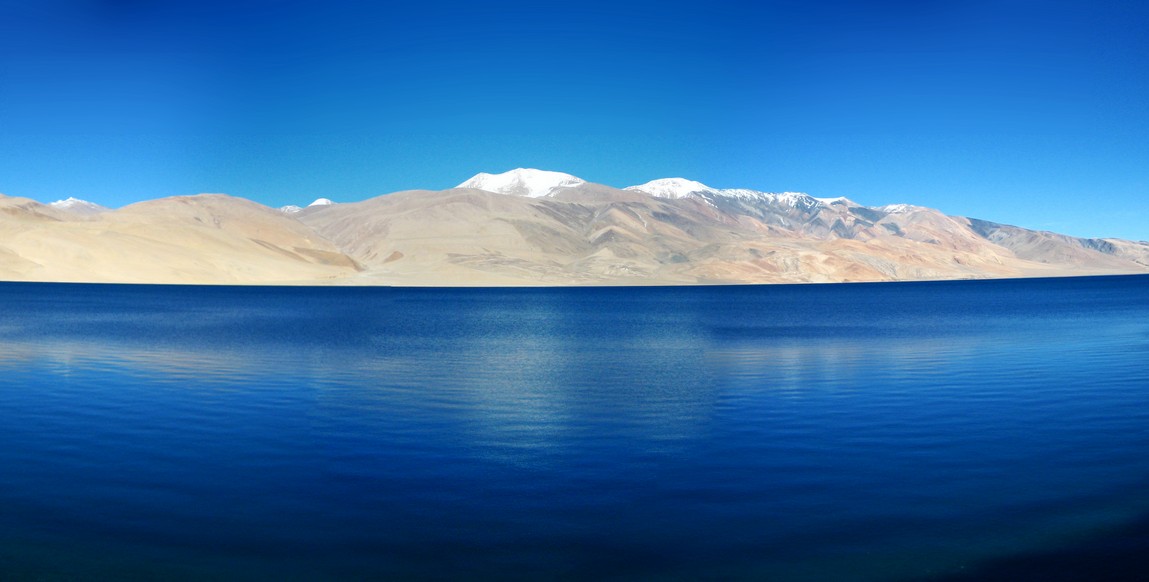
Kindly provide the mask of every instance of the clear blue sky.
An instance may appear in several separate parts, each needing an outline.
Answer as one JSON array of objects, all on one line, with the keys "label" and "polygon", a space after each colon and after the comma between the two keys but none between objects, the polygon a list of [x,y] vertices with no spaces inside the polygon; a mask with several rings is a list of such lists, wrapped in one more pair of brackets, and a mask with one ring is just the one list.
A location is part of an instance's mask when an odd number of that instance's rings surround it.
[{"label": "clear blue sky", "polygon": [[1149,3],[1057,0],[665,2],[361,2],[94,0],[0,1],[0,192],[47,201],[74,196],[114,207],[153,197],[221,191],[276,206],[324,197],[350,202],[401,189],[450,187],[481,171],[498,172],[520,166],[557,170],[619,187],[677,175],[720,187],[805,191],[820,197],[846,196],[865,204],[909,202],[959,214],[1078,235],[1149,238]]}]

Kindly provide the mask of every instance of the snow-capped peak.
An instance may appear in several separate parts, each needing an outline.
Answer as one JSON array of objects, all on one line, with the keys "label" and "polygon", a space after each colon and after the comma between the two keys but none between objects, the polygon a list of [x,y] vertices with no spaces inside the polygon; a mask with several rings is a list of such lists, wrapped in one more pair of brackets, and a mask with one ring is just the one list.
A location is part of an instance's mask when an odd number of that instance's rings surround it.
[{"label": "snow-capped peak", "polygon": [[656,197],[674,199],[682,198],[695,193],[715,193],[720,192],[699,182],[681,178],[664,178],[650,181],[645,184],[627,187],[625,190],[644,192]]},{"label": "snow-capped peak", "polygon": [[79,206],[95,206],[94,204],[74,197],[68,197],[67,199],[51,202],[49,205],[56,208],[69,208]]},{"label": "snow-capped peak", "polygon": [[69,198],[52,202],[48,205],[54,208],[75,213],[88,215],[103,212],[109,209],[100,205],[82,200],[70,196]]},{"label": "snow-capped peak", "polygon": [[[318,198],[307,206],[306,208],[326,206],[338,204],[327,198]],[[288,205],[280,207],[278,210],[282,213],[287,214],[295,214],[304,210],[304,208],[297,205]]]},{"label": "snow-capped peak", "polygon": [[525,168],[518,168],[499,174],[480,173],[457,186],[459,188],[473,188],[497,193],[524,196],[534,198],[549,196],[559,189],[572,187],[585,183],[582,179],[565,173]]}]

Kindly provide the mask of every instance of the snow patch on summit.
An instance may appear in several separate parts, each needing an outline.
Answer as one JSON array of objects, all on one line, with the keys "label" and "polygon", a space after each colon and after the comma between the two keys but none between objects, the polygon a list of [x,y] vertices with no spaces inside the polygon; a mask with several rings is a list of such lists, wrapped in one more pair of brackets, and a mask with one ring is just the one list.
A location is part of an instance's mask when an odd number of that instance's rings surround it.
[{"label": "snow patch on summit", "polygon": [[513,170],[499,174],[480,173],[458,185],[457,188],[473,188],[496,193],[537,198],[551,196],[558,190],[585,184],[584,180],[568,174],[557,172],[526,168],[518,168]]},{"label": "snow patch on summit", "polygon": [[70,212],[82,215],[92,215],[108,211],[109,209],[103,206],[93,203],[72,197],[49,203],[49,206],[56,209]]},{"label": "snow patch on summit", "polygon": [[686,197],[696,193],[718,193],[719,191],[699,182],[682,178],[665,178],[653,180],[642,185],[630,186],[623,189],[630,191],[640,191],[660,198],[677,199]]},{"label": "snow patch on summit", "polygon": [[877,209],[890,214],[906,214],[925,209],[921,207],[902,203],[892,204],[879,207]]}]

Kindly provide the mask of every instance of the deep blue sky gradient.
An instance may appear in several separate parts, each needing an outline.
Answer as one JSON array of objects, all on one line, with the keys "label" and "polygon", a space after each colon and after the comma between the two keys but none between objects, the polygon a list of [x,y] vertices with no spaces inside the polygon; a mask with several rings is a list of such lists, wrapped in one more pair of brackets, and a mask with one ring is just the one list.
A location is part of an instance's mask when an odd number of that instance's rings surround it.
[{"label": "deep blue sky gradient", "polygon": [[402,189],[450,187],[481,171],[498,172],[521,166],[569,172],[588,180],[622,187],[661,177],[682,176],[720,187],[805,191],[820,197],[846,196],[865,204],[911,202],[959,214],[1079,235],[1149,239],[1149,9],[1142,2],[972,1],[768,2],[455,2],[375,3],[342,1],[166,2],[155,0],[47,0],[0,3],[0,192],[47,201],[74,196],[114,207],[153,197],[221,191],[275,206],[326,197],[348,202]]}]

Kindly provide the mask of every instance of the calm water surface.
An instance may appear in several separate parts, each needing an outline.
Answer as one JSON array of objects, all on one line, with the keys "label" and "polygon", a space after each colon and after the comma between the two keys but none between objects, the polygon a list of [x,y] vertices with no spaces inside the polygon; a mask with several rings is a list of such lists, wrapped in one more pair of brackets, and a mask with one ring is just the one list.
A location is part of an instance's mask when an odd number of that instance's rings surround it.
[{"label": "calm water surface", "polygon": [[1137,579],[1149,564],[1149,276],[1013,281],[701,288],[500,289],[272,288],[0,284],[0,579],[245,579],[484,578],[860,580],[1058,578],[1085,572]]}]

